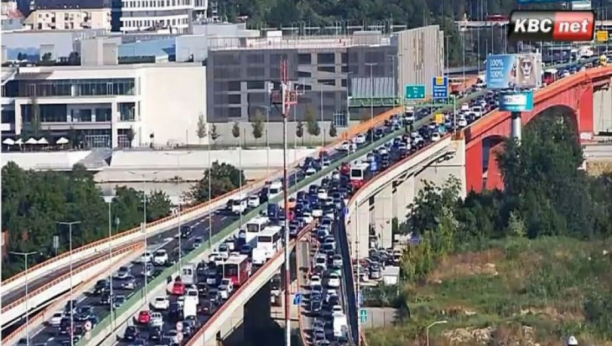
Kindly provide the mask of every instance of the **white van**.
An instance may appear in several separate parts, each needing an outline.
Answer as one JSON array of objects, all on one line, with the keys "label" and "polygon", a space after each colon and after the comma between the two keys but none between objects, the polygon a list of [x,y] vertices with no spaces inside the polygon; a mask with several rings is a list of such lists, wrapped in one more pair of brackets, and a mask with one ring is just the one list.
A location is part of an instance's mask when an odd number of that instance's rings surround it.
[{"label": "white van", "polygon": [[231,209],[232,213],[237,214],[241,214],[245,212],[248,206],[247,202],[247,198],[241,195],[236,198],[231,200]]}]

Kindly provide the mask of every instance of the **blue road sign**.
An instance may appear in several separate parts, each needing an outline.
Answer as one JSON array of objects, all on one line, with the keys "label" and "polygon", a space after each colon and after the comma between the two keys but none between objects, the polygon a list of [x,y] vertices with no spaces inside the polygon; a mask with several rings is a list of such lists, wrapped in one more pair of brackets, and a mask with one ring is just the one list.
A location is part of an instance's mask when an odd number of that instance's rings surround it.
[{"label": "blue road sign", "polygon": [[300,305],[302,300],[302,296],[301,293],[295,293],[293,301],[294,306],[295,305]]},{"label": "blue road sign", "polygon": [[448,77],[446,76],[437,76],[432,78],[432,89],[433,99],[436,100],[447,99],[449,95],[448,92]]},{"label": "blue road sign", "polygon": [[360,313],[359,314],[360,318],[360,322],[363,323],[367,321],[367,310],[363,309],[360,309]]}]

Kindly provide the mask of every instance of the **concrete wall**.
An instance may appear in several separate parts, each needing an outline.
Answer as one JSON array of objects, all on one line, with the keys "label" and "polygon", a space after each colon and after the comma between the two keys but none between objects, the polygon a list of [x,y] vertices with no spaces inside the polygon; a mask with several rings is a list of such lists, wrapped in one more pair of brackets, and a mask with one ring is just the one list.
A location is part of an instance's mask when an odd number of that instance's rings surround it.
[{"label": "concrete wall", "polygon": [[10,161],[14,162],[23,169],[58,169],[62,170],[71,169],[73,165],[77,163],[89,155],[92,151],[78,151],[76,152],[4,152],[0,155],[2,164],[3,167]]},{"label": "concrete wall", "polygon": [[608,89],[603,89],[595,90],[593,97],[593,131],[595,135],[603,132],[612,133],[612,112],[609,111],[612,109],[612,91],[609,87]]}]

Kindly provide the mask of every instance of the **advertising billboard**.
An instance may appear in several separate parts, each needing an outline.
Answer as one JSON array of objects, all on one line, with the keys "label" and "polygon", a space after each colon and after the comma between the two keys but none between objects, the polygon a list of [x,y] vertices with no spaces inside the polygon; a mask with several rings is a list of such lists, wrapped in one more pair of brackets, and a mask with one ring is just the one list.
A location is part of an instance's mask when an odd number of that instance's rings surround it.
[{"label": "advertising billboard", "polygon": [[533,91],[524,91],[522,92],[512,92],[504,93],[500,94],[499,99],[499,109],[503,111],[516,112],[533,111]]},{"label": "advertising billboard", "polygon": [[486,83],[488,89],[530,89],[539,87],[541,83],[542,65],[540,54],[529,53],[525,54],[489,55],[486,62]]}]

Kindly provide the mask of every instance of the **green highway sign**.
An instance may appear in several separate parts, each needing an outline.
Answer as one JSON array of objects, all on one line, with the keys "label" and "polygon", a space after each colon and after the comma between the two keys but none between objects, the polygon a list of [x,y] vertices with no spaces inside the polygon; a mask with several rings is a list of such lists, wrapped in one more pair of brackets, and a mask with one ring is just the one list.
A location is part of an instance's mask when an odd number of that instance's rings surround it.
[{"label": "green highway sign", "polygon": [[367,310],[363,309],[360,309],[360,322],[363,323],[367,321]]},{"label": "green highway sign", "polygon": [[405,98],[411,100],[415,100],[424,99],[425,97],[425,85],[414,84],[407,84],[405,87]]}]

